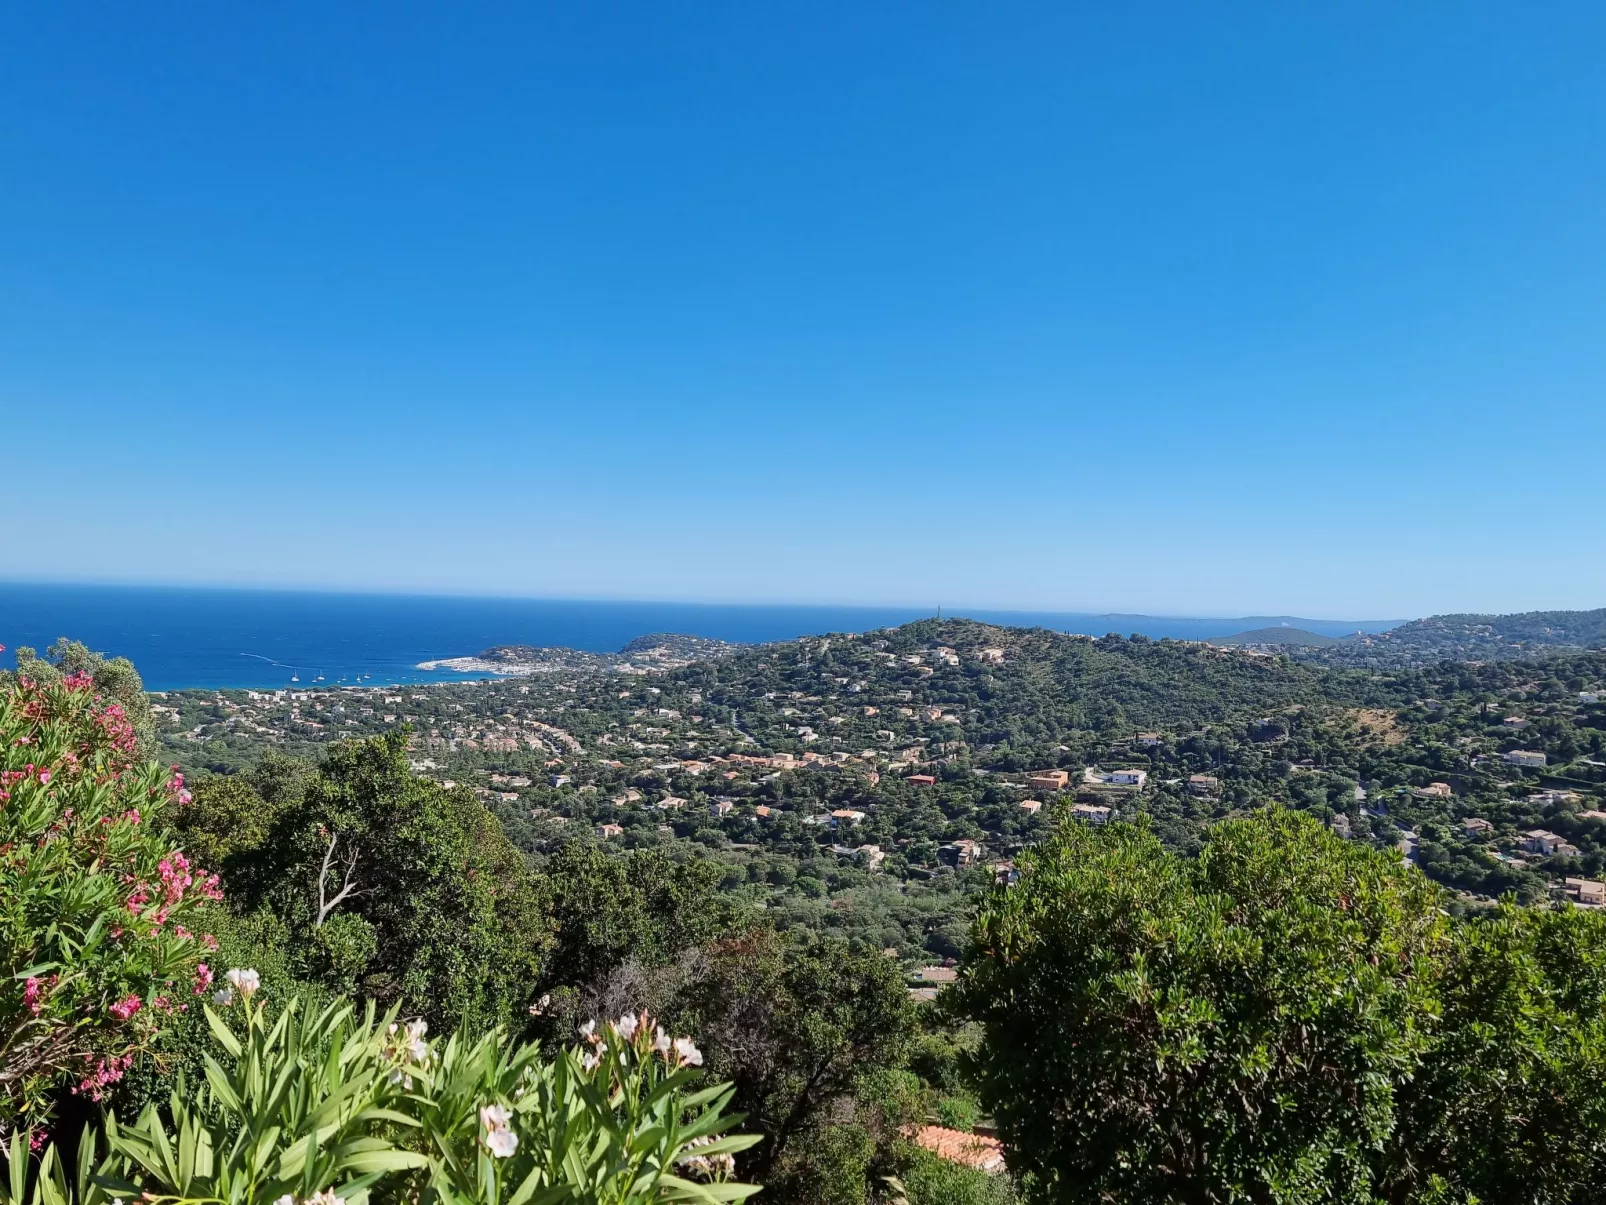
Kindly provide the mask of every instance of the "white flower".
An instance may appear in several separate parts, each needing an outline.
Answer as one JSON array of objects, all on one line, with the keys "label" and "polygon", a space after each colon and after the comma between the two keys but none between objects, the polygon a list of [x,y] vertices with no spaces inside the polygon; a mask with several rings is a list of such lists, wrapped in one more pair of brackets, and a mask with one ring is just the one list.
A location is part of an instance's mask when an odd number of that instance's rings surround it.
[{"label": "white flower", "polygon": [[[276,1199],[272,1205],[294,1205],[294,1200],[293,1195],[287,1193]],[[114,1201],[113,1205],[122,1205],[121,1200]]]},{"label": "white flower", "polygon": [[429,1051],[425,1036],[428,1027],[426,1021],[419,1019],[408,1023],[406,1030],[406,1039],[405,1050],[413,1063],[423,1063],[428,1059]]},{"label": "white flower", "polygon": [[[225,987],[215,992],[212,998],[214,1003],[220,1007],[228,1007],[234,1002],[235,994],[233,989]],[[276,1201],[274,1205],[280,1205]]]},{"label": "white flower", "polygon": [[628,1041],[632,1039],[638,1028],[638,1018],[633,1014],[628,1013],[621,1016],[613,1027],[622,1040]]},{"label": "white flower", "polygon": [[518,1138],[507,1127],[512,1114],[506,1107],[499,1104],[493,1104],[481,1107],[479,1114],[481,1122],[485,1129],[484,1141],[487,1148],[496,1158],[506,1158],[514,1153],[518,1144]]},{"label": "white flower", "polygon": [[660,1054],[667,1054],[671,1047],[671,1040],[661,1027],[656,1027],[655,1030],[653,1049]]},{"label": "white flower", "polygon": [[504,1129],[489,1132],[485,1138],[485,1144],[492,1155],[498,1158],[507,1158],[515,1153],[518,1143],[518,1137],[510,1131]]},{"label": "white flower", "polygon": [[231,986],[239,992],[241,996],[248,1000],[260,988],[260,975],[255,969],[235,969],[228,970],[225,977]]},{"label": "white flower", "polygon": [[551,1000],[550,994],[544,994],[534,1005],[530,1006],[528,1011],[530,1015],[535,1016],[541,1015],[550,1004]]},{"label": "white flower", "polygon": [[596,1024],[595,1020],[588,1020],[578,1027],[579,1036],[583,1039],[589,1041],[593,1039],[595,1032]]},{"label": "white flower", "polygon": [[682,1037],[674,1040],[674,1050],[676,1054],[683,1063],[693,1066],[701,1066],[703,1062],[703,1056],[690,1039]]},{"label": "white flower", "polygon": [[585,1070],[590,1071],[595,1070],[600,1064],[608,1048],[606,1044],[598,1042],[591,1053],[585,1054],[582,1058],[582,1065]]},{"label": "white flower", "polygon": [[344,1198],[336,1196],[333,1189],[328,1188],[306,1199],[305,1205],[345,1205]]}]

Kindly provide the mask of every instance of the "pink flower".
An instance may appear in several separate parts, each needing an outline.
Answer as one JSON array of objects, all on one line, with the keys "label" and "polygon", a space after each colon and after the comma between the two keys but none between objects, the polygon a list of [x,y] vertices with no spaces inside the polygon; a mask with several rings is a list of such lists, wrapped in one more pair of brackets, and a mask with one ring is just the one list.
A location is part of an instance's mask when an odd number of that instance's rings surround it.
[{"label": "pink flower", "polygon": [[30,977],[26,980],[23,1001],[24,1006],[32,1015],[38,1015],[42,1008],[42,1003],[40,999],[40,980],[36,977]]},{"label": "pink flower", "polygon": [[108,1011],[114,1016],[121,1020],[128,1020],[141,1009],[143,1002],[137,994],[130,993],[127,997],[110,1006]]},{"label": "pink flower", "polygon": [[191,993],[197,996],[205,995],[214,979],[214,974],[207,964],[203,962],[198,964],[195,971],[195,982]]},{"label": "pink flower", "polygon": [[51,778],[51,773],[47,770],[39,771],[38,779],[41,784],[48,784]]},{"label": "pink flower", "polygon": [[201,934],[201,943],[204,949],[211,951],[216,951],[218,944],[214,936],[209,933]]}]

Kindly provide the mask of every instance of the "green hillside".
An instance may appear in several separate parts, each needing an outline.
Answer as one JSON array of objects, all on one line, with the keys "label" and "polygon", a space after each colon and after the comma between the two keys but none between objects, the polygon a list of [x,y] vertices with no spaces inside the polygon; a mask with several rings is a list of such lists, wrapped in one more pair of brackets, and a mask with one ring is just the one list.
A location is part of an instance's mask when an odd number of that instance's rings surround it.
[{"label": "green hillside", "polygon": [[1239,647],[1283,646],[1300,647],[1320,647],[1339,643],[1334,638],[1296,628],[1279,626],[1258,629],[1211,641],[1212,644]]}]

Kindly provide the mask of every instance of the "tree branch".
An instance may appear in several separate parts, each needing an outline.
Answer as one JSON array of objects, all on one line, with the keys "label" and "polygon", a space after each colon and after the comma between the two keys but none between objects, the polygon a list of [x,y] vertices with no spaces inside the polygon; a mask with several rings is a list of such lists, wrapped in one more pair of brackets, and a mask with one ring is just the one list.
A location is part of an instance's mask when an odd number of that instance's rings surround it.
[{"label": "tree branch", "polygon": [[332,910],[353,892],[355,885],[353,875],[358,856],[356,846],[352,847],[345,864],[341,888],[332,899],[327,898],[327,884],[339,834],[332,834],[322,862],[318,882],[319,908],[314,928],[322,927]]}]

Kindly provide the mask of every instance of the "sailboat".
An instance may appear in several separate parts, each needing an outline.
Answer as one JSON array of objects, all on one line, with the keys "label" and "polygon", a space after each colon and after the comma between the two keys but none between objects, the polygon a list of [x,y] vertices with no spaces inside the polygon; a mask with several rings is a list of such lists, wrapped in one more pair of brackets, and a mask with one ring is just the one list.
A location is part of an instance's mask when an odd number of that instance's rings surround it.
[{"label": "sailboat", "polygon": [[299,682],[299,678],[297,674],[293,673],[290,681],[293,683]]}]

